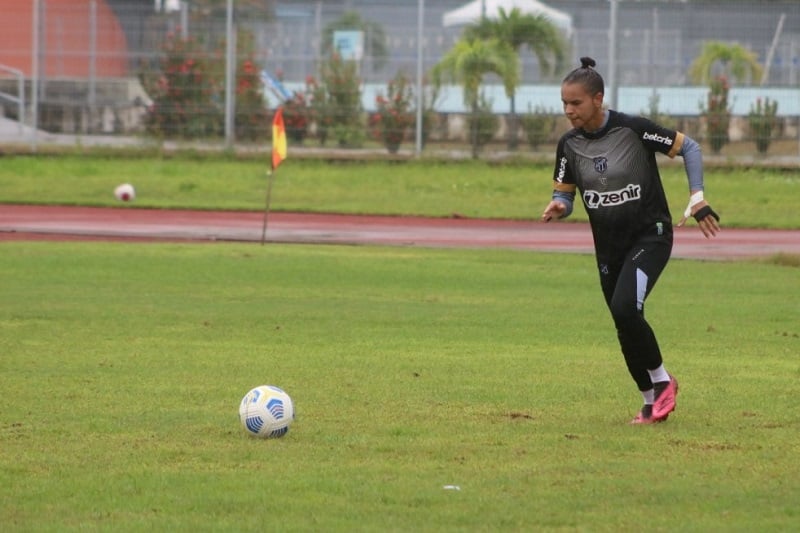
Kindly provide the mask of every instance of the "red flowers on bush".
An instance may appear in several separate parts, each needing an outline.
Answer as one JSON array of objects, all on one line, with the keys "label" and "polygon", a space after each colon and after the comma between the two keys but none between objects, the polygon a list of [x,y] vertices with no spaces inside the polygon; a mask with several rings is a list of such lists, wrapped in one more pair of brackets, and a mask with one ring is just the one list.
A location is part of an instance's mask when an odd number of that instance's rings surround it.
[{"label": "red flowers on bush", "polygon": [[388,83],[386,95],[380,94],[376,95],[376,111],[369,118],[370,132],[375,139],[383,143],[390,153],[396,153],[406,137],[408,131],[415,121],[413,110],[414,93],[408,78],[403,73],[399,73]]}]

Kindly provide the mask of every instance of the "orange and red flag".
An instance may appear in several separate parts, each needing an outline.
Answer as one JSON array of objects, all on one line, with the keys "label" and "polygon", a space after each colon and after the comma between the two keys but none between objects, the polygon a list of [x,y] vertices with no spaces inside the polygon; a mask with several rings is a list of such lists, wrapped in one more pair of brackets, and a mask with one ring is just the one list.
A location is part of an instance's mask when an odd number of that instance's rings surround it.
[{"label": "orange and red flag", "polygon": [[272,170],[274,171],[278,166],[287,156],[287,143],[285,127],[283,117],[283,110],[280,106],[276,111],[273,119],[272,132]]}]

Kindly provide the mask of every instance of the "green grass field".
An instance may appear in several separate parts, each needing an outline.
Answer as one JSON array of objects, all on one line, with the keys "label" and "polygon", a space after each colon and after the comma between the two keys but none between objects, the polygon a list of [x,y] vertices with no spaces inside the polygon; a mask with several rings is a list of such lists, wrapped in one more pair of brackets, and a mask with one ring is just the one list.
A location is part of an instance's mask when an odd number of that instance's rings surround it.
[{"label": "green grass field", "polygon": [[[648,303],[648,316],[657,330],[669,369],[682,381],[677,410],[667,423],[646,427],[628,426],[641,400],[624,367],[589,256],[500,251],[284,245],[1,242],[0,246],[0,385],[4,400],[0,416],[0,530],[7,531],[677,531],[792,531],[800,527],[800,415],[797,408],[800,338],[797,269],[764,262],[705,262],[672,260]],[[285,439],[264,441],[247,437],[238,422],[238,401],[253,386],[264,383],[282,385],[294,398],[298,417]]]},{"label": "green grass field", "polygon": [[[281,165],[275,177],[271,205],[271,210],[375,214],[403,214],[445,217],[455,215],[485,218],[537,219],[552,195],[552,165],[516,162],[503,164],[469,161],[442,162],[422,161],[395,162],[357,161],[332,162],[289,158]],[[52,157],[6,156],[0,166],[0,203],[35,203],[81,205],[116,205],[112,192],[119,183],[131,182],[137,189],[136,207],[250,210],[261,211],[265,205],[267,160],[263,158],[238,158],[205,155],[150,158],[144,157],[71,156]],[[712,168],[705,172],[706,196],[727,227],[800,228],[797,206],[800,199],[800,169]],[[661,157],[663,181],[675,220],[679,219],[688,200],[688,187],[682,164]],[[578,201],[572,220],[587,220]]]}]

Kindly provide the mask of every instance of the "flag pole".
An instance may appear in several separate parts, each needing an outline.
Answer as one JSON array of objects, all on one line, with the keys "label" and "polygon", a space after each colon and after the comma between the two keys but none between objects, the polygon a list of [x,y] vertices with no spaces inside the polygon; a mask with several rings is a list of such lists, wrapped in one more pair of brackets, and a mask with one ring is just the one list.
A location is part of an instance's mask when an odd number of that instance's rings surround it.
[{"label": "flag pole", "polygon": [[270,205],[272,188],[276,171],[278,166],[287,156],[287,144],[285,126],[283,118],[283,107],[278,107],[273,118],[272,131],[272,146],[271,169],[267,174],[268,179],[268,183],[265,202],[265,207],[262,225],[261,245],[264,245],[266,240],[267,222]]},{"label": "flag pole", "polygon": [[269,212],[271,197],[272,186],[274,181],[275,170],[272,170],[268,172],[267,171],[268,183],[265,204],[265,208],[263,218],[262,228],[261,243],[262,247],[265,244],[267,227],[268,222],[267,221]]}]

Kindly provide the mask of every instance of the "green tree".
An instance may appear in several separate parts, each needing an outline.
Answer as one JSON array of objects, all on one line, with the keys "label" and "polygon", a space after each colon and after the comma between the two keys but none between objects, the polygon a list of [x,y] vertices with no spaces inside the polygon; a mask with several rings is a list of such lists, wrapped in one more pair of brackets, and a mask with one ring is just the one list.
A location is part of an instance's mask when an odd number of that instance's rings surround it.
[{"label": "green tree", "polygon": [[[462,38],[452,47],[432,69],[433,84],[438,87],[447,82],[452,82],[462,86],[464,103],[472,115],[471,121],[475,122],[481,107],[481,85],[486,74],[495,74],[502,80],[506,95],[510,98],[519,82],[519,63],[517,55],[509,44],[496,38],[472,40]],[[471,137],[472,157],[477,159],[480,146],[476,128],[472,128]]]},{"label": "green tree", "polygon": [[[734,79],[746,83],[760,79],[763,69],[757,59],[757,55],[753,52],[736,43],[730,44],[718,41],[710,41],[705,43],[700,55],[690,64],[689,74],[693,82],[706,84],[718,76],[723,76],[730,80]],[[715,73],[716,68],[721,71]]]},{"label": "green tree", "polygon": [[746,83],[761,78],[762,68],[758,62],[756,54],[736,43],[730,44],[718,41],[708,41],[704,46],[700,54],[690,66],[689,75],[695,83],[709,83],[709,90],[706,107],[701,105],[701,111],[706,119],[707,134],[713,152],[718,153],[729,140],[728,131],[731,112],[728,102],[731,78]]},{"label": "green tree", "polygon": [[363,120],[363,109],[361,101],[361,83],[355,62],[342,59],[338,54],[333,53],[327,61],[323,62],[320,68],[320,78],[326,94],[324,99],[325,115],[330,121],[330,125],[326,131],[326,136],[330,134],[337,140],[340,147],[356,148],[362,146],[365,135]]},{"label": "green tree", "polygon": [[718,76],[711,81],[709,92],[707,96],[707,105],[701,105],[701,114],[705,117],[706,123],[706,134],[713,153],[718,154],[721,150],[729,141],[729,129],[731,113],[731,109],[729,106],[729,94],[730,88],[726,76]]},{"label": "green tree", "polygon": [[358,12],[348,10],[340,18],[326,25],[322,32],[321,57],[329,57],[338,51],[334,49],[333,39],[335,31],[360,31],[364,33],[365,54],[373,59],[373,70],[377,71],[384,67],[389,56],[386,36],[382,26],[377,23],[364,20]]},{"label": "green tree", "polygon": [[778,102],[767,97],[763,101],[759,97],[755,103],[751,105],[748,115],[748,122],[751,134],[756,144],[757,150],[760,154],[766,154],[770,145],[773,132],[778,126],[777,116]]},{"label": "green tree", "polygon": [[[525,46],[537,59],[542,73],[553,73],[563,66],[567,47],[557,28],[546,16],[541,15],[523,14],[517,7],[508,12],[503,8],[499,8],[497,19],[482,18],[479,23],[466,27],[463,37],[469,40],[496,38],[509,44],[516,54],[521,70],[520,53]],[[514,149],[518,146],[518,132],[519,122],[516,112],[515,97],[516,83],[510,95],[509,140],[509,148]]]}]

